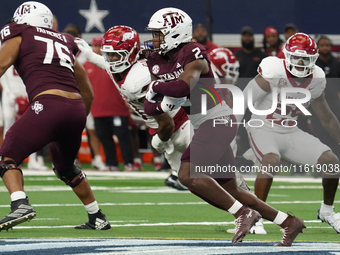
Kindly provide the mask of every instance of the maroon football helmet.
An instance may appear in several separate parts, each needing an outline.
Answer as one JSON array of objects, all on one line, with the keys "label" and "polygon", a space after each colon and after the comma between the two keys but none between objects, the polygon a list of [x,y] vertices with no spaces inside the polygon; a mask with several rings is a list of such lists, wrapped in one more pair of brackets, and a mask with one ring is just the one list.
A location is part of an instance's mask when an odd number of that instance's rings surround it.
[{"label": "maroon football helmet", "polygon": [[287,70],[293,75],[297,77],[306,77],[310,75],[314,71],[315,63],[319,55],[318,52],[317,46],[313,39],[309,35],[302,33],[296,33],[288,39],[284,46],[283,51],[285,55],[286,65]]},{"label": "maroon football helmet", "polygon": [[140,51],[140,42],[138,33],[132,28],[127,26],[114,26],[105,33],[103,37],[101,49],[102,54],[106,62],[110,63],[110,73],[120,73],[128,68],[138,60]]},{"label": "maroon football helmet", "polygon": [[223,77],[232,84],[235,84],[238,78],[239,74],[239,62],[235,56],[230,50],[226,48],[221,47],[213,50],[208,54],[208,57],[211,62],[213,71],[221,78]]}]

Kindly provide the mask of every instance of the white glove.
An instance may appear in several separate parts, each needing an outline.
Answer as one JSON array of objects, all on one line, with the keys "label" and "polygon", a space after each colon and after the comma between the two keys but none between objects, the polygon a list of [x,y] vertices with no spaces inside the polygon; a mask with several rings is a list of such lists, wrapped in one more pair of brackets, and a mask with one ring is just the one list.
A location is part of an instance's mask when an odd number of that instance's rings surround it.
[{"label": "white glove", "polygon": [[174,152],[174,146],[170,138],[168,141],[163,141],[159,138],[158,134],[157,134],[153,136],[151,143],[152,147],[156,149],[158,152],[163,153],[164,151],[168,154],[170,154]]},{"label": "white glove", "polygon": [[106,70],[106,64],[105,60],[102,56],[97,54],[93,52],[92,47],[88,45],[86,41],[80,38],[75,38],[74,42],[76,43],[78,47],[84,55],[87,60],[93,64],[103,69],[104,70]]},{"label": "white glove", "polygon": [[165,95],[160,105],[162,109],[164,112],[168,112],[179,108],[180,107],[186,102],[187,98],[188,97],[182,97],[178,98],[166,96]]},{"label": "white glove", "polygon": [[156,81],[152,81],[149,85],[149,87],[145,97],[149,102],[154,103],[157,101],[153,100],[153,97],[158,94],[157,93],[153,91],[153,87],[157,85],[159,82],[163,82],[163,80],[154,80]]},{"label": "white glove", "polygon": [[165,150],[165,145],[167,142],[168,141],[163,141],[159,138],[158,134],[155,134],[152,138],[151,143],[152,147],[158,151],[158,152],[163,153]]}]

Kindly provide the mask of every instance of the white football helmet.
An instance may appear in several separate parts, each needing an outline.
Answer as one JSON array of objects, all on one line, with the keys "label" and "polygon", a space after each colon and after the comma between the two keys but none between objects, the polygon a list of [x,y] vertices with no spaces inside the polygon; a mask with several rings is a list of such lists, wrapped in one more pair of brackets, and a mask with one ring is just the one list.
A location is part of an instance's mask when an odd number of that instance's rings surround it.
[{"label": "white football helmet", "polygon": [[[158,50],[163,54],[164,54],[173,49],[178,47],[179,44],[183,43],[187,43],[191,41],[192,37],[192,20],[188,14],[181,10],[176,8],[171,7],[161,9],[154,13],[150,20],[146,30],[153,31],[160,31],[164,35],[164,39],[160,42],[160,46]],[[150,40],[145,43],[150,45]]]},{"label": "white football helmet", "polygon": [[32,1],[27,1],[29,2],[25,2],[18,7],[15,12],[13,16],[13,20],[18,24],[25,24],[33,26],[41,27],[52,28],[53,19],[53,15],[49,8],[43,4],[38,2]]}]

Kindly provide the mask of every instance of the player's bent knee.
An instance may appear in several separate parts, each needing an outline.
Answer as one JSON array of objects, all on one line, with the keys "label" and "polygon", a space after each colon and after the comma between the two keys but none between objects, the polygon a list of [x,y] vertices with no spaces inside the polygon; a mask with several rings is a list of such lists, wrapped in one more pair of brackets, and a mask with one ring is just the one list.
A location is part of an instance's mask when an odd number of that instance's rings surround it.
[{"label": "player's bent knee", "polygon": [[268,171],[269,170],[261,169],[259,172],[266,175],[270,178],[274,178],[274,174]]},{"label": "player's bent knee", "polygon": [[317,164],[339,164],[339,160],[337,156],[331,151],[327,151],[323,153],[322,154],[319,158],[317,162]]},{"label": "player's bent knee", "polygon": [[17,170],[21,172],[22,174],[22,172],[21,168],[17,165],[15,161],[11,160],[1,160],[0,163],[0,175],[2,179],[4,175],[8,170]]},{"label": "player's bent knee", "polygon": [[53,170],[57,177],[63,181],[69,186],[72,188],[74,188],[76,187],[85,179],[86,175],[84,172],[82,172],[80,168],[74,165],[73,164],[72,169],[71,169],[67,171],[64,170],[62,171],[54,169]]}]

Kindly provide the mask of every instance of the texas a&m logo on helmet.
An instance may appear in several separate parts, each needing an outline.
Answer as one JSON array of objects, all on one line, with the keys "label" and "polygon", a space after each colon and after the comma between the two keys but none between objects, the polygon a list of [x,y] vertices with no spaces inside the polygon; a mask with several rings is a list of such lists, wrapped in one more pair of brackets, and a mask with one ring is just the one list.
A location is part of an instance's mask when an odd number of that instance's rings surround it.
[{"label": "texas a&m logo on helmet", "polygon": [[164,21],[163,26],[166,27],[168,25],[170,25],[171,28],[173,28],[179,23],[183,23],[183,17],[177,12],[170,12],[163,14],[163,16]]}]

